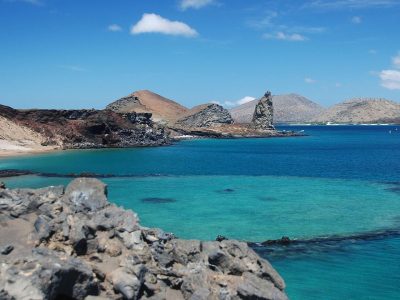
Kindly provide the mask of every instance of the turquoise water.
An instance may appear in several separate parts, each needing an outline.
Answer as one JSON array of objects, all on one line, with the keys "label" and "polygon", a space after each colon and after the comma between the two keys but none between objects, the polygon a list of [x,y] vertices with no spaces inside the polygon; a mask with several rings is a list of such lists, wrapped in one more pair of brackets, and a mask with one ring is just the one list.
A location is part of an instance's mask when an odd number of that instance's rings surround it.
[{"label": "turquoise water", "polygon": [[[63,174],[85,172],[119,175],[136,175],[132,177],[120,177],[103,179],[109,184],[110,200],[138,212],[143,224],[171,231],[184,238],[213,239],[219,234],[247,241],[260,241],[279,238],[284,235],[292,238],[307,239],[322,236],[355,234],[400,227],[400,136],[392,126],[306,126],[293,128],[297,130],[304,129],[310,136],[298,138],[184,141],[170,147],[112,150],[70,151],[0,160],[0,169],[12,168]],[[355,240],[326,245],[322,244],[308,253],[288,251],[286,255],[273,255],[259,248],[260,254],[269,259],[287,281],[289,296],[293,299],[400,299],[400,237],[390,236],[369,240]],[[67,183],[70,179],[24,176],[5,180],[9,187],[35,187]]]}]

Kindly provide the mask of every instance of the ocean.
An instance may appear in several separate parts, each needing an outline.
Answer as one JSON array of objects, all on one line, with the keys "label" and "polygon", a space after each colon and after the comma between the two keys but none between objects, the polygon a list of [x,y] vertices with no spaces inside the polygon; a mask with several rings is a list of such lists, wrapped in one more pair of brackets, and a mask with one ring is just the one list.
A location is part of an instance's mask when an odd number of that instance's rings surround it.
[{"label": "ocean", "polygon": [[[0,169],[17,169],[48,173],[65,174],[87,172],[111,176],[101,179],[109,185],[109,200],[137,212],[143,225],[161,228],[183,238],[213,240],[217,235],[257,243],[286,236],[300,242],[291,246],[258,246],[254,249],[273,264],[286,281],[288,294],[291,299],[400,299],[400,127],[391,126],[281,126],[285,130],[303,130],[307,136],[299,137],[256,139],[234,139],[220,140],[208,139],[183,141],[167,147],[126,149],[72,150],[36,155],[0,159]],[[4,179],[7,187],[41,187],[49,185],[66,184],[72,179],[31,175]]]}]

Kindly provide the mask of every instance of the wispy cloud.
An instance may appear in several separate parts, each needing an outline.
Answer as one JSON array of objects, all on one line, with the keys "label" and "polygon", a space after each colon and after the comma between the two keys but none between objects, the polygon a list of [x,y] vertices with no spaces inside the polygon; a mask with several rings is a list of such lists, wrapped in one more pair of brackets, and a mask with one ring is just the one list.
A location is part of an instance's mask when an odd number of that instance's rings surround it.
[{"label": "wispy cloud", "polygon": [[377,50],[373,49],[371,49],[367,52],[372,55],[373,55],[377,54]]},{"label": "wispy cloud", "polygon": [[300,34],[294,33],[293,34],[281,32],[276,32],[278,33],[270,34],[269,33],[263,34],[263,38],[265,39],[287,41],[296,42],[300,42],[305,41],[308,39],[306,37]]},{"label": "wispy cloud", "polygon": [[189,37],[194,37],[198,35],[197,31],[186,24],[182,22],[176,21],[172,21],[162,17],[159,15],[151,13],[152,14],[143,14],[142,18],[136,24],[132,26],[131,30],[131,34],[135,35],[139,34],[148,33],[158,33],[167,35],[171,35]]},{"label": "wispy cloud", "polygon": [[309,77],[305,77],[307,78],[304,78],[305,83],[309,84],[313,84],[317,82],[316,80]]},{"label": "wispy cloud", "polygon": [[244,97],[236,102],[239,105],[241,105],[252,101],[256,99],[255,97],[247,96]]},{"label": "wispy cloud", "polygon": [[183,11],[184,10],[191,8],[195,9],[199,9],[206,6],[213,4],[217,3],[216,2],[215,0],[182,0],[180,3],[180,7]]},{"label": "wispy cloud", "polygon": [[359,16],[354,16],[351,18],[351,22],[354,24],[361,24],[362,22],[362,18]]},{"label": "wispy cloud", "polygon": [[59,68],[60,68],[71,71],[76,72],[87,72],[88,70],[80,66],[76,65],[60,65]]},{"label": "wispy cloud", "polygon": [[251,20],[247,22],[248,26],[249,26],[257,30],[266,30],[270,31],[266,33],[261,36],[265,39],[272,39],[286,41],[304,41],[309,39],[304,34],[316,34],[325,32],[326,28],[324,27],[291,25],[291,26],[283,24],[278,21],[280,15],[275,11],[267,11],[262,18],[256,19]]},{"label": "wispy cloud", "polygon": [[19,2],[26,3],[34,5],[40,6],[44,4],[41,0],[2,0],[5,2]]},{"label": "wispy cloud", "polygon": [[396,56],[392,58],[392,62],[393,64],[396,68],[400,68],[400,51],[399,54]]},{"label": "wispy cloud", "polygon": [[307,8],[330,9],[359,9],[375,7],[390,7],[399,4],[399,1],[395,0],[313,0],[308,2],[303,6]]},{"label": "wispy cloud", "polygon": [[256,99],[255,97],[247,96],[244,97],[236,101],[226,101],[222,102],[218,101],[212,101],[212,103],[213,103],[224,106],[229,108],[245,104],[246,103],[250,102]]},{"label": "wispy cloud", "polygon": [[122,27],[120,25],[116,24],[112,24],[108,26],[107,29],[108,31],[113,32],[118,32],[122,31]]},{"label": "wispy cloud", "polygon": [[[389,70],[382,70],[379,74],[379,76],[381,80],[381,86],[387,89],[392,90],[400,90],[400,71],[391,69],[387,69]],[[400,69],[400,52],[398,55],[392,58],[392,63],[394,68],[399,69]]]},{"label": "wispy cloud", "polygon": [[381,86],[387,89],[392,90],[400,90],[400,71],[394,70],[384,70],[379,73],[379,76],[381,80]]}]

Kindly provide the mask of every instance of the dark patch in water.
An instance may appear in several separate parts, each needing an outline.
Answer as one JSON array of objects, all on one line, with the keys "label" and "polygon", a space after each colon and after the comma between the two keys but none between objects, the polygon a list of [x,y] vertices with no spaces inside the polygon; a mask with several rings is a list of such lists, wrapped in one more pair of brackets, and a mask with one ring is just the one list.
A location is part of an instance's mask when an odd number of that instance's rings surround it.
[{"label": "dark patch in water", "polygon": [[386,190],[394,193],[400,194],[400,186],[396,186],[396,187],[387,188]]},{"label": "dark patch in water", "polygon": [[267,202],[277,201],[279,199],[274,197],[268,196],[261,196],[256,198],[258,198],[258,199],[262,201]]},{"label": "dark patch in water", "polygon": [[143,175],[133,174],[101,174],[89,172],[73,173],[64,174],[40,172],[27,170],[6,169],[4,170],[0,170],[0,178],[14,177],[17,176],[33,175],[41,177],[56,178],[77,178],[81,177],[90,178],[133,178],[154,177],[168,177],[168,175],[158,174],[147,174]]},{"label": "dark patch in water", "polygon": [[167,203],[171,203],[176,202],[176,200],[171,198],[164,198],[150,197],[148,198],[142,198],[141,201],[147,203],[160,204]]},{"label": "dark patch in water", "polygon": [[235,190],[231,188],[227,188],[225,189],[216,191],[219,193],[231,193],[235,192]]},{"label": "dark patch in water", "polygon": [[269,240],[259,243],[247,243],[251,247],[263,257],[267,257],[271,259],[279,259],[293,256],[293,257],[301,255],[311,255],[319,252],[342,251],[348,247],[353,246],[359,243],[375,240],[380,240],[400,237],[400,228],[393,228],[395,229],[379,230],[356,234],[344,235],[335,235],[323,237],[319,237],[308,239],[290,239],[287,237],[275,240]]}]

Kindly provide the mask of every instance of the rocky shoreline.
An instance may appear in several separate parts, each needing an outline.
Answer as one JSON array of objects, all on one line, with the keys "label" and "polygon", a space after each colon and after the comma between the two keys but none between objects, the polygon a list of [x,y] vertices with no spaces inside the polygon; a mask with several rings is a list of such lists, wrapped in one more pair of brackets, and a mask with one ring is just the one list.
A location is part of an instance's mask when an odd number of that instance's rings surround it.
[{"label": "rocky shoreline", "polygon": [[0,299],[168,299],[287,299],[284,281],[268,262],[260,257],[245,243],[232,240],[220,239],[214,242],[206,242],[195,240],[182,240],[159,229],[141,227],[137,214],[111,204],[107,201],[107,187],[95,178],[79,178],[74,180],[66,187],[51,187],[40,189],[6,189],[4,185],[0,185],[0,254]]}]

